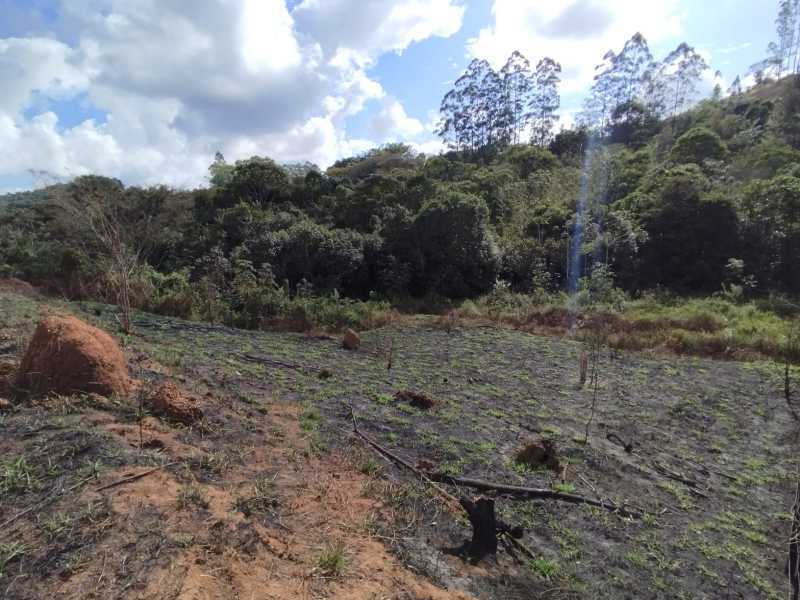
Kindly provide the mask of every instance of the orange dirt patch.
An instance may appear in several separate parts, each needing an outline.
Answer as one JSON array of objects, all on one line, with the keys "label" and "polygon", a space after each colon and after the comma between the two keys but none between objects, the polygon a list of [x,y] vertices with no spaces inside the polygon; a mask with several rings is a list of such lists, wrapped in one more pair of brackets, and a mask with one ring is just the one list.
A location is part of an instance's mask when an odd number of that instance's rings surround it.
[{"label": "orange dirt patch", "polygon": [[[97,589],[100,599],[103,587],[111,584],[121,569],[108,566],[125,553],[117,544],[131,543],[140,515],[158,513],[164,540],[187,540],[180,548],[171,550],[126,597],[147,600],[232,600],[252,597],[263,600],[310,600],[316,598],[358,600],[386,598],[396,600],[474,600],[469,594],[441,589],[404,567],[370,531],[372,519],[380,519],[385,506],[365,492],[368,479],[340,454],[298,461],[288,447],[299,449],[307,442],[298,426],[296,406],[274,407],[268,418],[272,426],[281,430],[280,443],[265,443],[243,450],[247,457],[226,469],[221,482],[205,483],[194,480],[186,469],[177,466],[150,474],[141,479],[99,493],[94,489],[84,491],[81,503],[97,502],[102,495],[108,497],[115,529],[127,527],[128,534],[97,550],[84,569],[67,580],[54,580],[56,596],[72,600],[85,597],[86,588]],[[255,481],[269,472],[277,498],[274,517],[246,516],[237,508],[237,499],[253,496]],[[316,561],[323,547],[339,541],[344,544],[345,567],[337,577],[321,572]],[[208,507],[178,507],[178,495],[187,483],[201,492]],[[143,466],[123,468],[105,475],[102,483],[109,483],[149,469]],[[453,562],[454,568],[464,568],[458,558],[442,559]],[[106,421],[105,426],[120,426]],[[203,451],[194,449],[193,456]]]},{"label": "orange dirt patch", "polygon": [[167,382],[158,387],[146,400],[156,414],[162,415],[168,419],[188,425],[196,423],[203,419],[203,412],[197,405],[197,400],[182,390],[172,382]]},{"label": "orange dirt patch", "polygon": [[132,387],[125,358],[116,341],[107,333],[88,324],[73,316],[47,316],[37,327],[21,364],[15,385],[35,395],[42,395],[50,393],[67,394],[85,392],[107,396],[127,394]]}]

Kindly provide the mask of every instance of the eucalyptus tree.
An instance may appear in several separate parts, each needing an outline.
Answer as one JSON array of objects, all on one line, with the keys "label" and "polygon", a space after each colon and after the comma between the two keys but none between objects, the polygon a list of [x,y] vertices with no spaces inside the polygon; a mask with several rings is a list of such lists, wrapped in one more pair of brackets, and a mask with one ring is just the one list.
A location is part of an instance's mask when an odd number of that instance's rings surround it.
[{"label": "eucalyptus tree", "polygon": [[661,63],[657,65],[648,84],[647,95],[648,103],[654,111],[663,116],[675,116],[690,107],[696,99],[698,90],[698,85],[705,71],[709,68],[704,58],[692,47],[685,43],[681,43],[678,47],[669,54]]},{"label": "eucalyptus tree", "polygon": [[558,89],[562,69],[560,64],[549,57],[544,57],[537,65],[534,77],[534,89],[529,106],[532,118],[532,141],[541,146],[547,145],[552,138],[554,126],[560,118],[556,113],[560,106],[560,97]]},{"label": "eucalyptus tree", "polygon": [[510,121],[510,142],[516,144],[520,142],[523,133],[526,129],[530,120],[530,97],[533,90],[533,78],[530,63],[527,58],[518,51],[514,51],[500,71],[503,83],[507,113]]}]

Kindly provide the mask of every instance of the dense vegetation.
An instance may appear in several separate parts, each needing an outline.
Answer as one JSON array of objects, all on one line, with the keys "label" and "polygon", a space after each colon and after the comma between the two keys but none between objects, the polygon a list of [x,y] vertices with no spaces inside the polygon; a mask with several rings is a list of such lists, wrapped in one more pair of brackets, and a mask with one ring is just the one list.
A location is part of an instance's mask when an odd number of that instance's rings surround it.
[{"label": "dense vegetation", "polygon": [[[558,65],[547,58],[529,75],[524,58],[516,52],[497,79],[481,74],[481,81],[517,81],[534,104],[506,94],[512,116],[503,134],[474,132],[474,118],[443,123],[442,136],[454,136],[453,150],[441,156],[422,156],[397,143],[339,161],[323,172],[311,164],[280,165],[262,156],[230,164],[219,154],[210,168],[210,187],[188,191],[129,187],[114,179],[89,175],[47,190],[47,200],[12,202],[0,215],[0,276],[21,277],[70,298],[94,298],[118,302],[123,290],[133,306],[173,315],[251,327],[286,325],[296,326],[360,324],[394,302],[428,307],[478,297],[514,302],[532,306],[550,301],[565,291],[580,292],[572,299],[619,307],[626,297],[720,294],[735,302],[755,298],[795,296],[800,293],[800,132],[800,79],[766,80],[748,92],[714,96],[681,113],[688,89],[696,82],[699,57],[684,43],[665,60],[686,66],[683,83],[674,80],[675,70],[653,63],[642,37],[634,35],[621,54],[609,57],[586,105],[582,127],[552,135]],[[443,104],[464,117],[482,93],[496,93],[458,81],[455,89],[470,89],[470,97],[451,91]],[[521,143],[520,131],[532,131],[532,143]]]}]

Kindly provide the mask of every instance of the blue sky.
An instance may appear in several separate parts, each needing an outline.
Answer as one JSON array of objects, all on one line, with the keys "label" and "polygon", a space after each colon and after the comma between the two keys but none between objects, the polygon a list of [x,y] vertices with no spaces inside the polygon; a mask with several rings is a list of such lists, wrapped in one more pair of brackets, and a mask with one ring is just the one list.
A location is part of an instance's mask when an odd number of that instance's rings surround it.
[{"label": "blue sky", "polygon": [[[289,0],[184,1],[178,0],[0,0],[0,88],[7,91],[0,100],[0,191],[27,188],[37,184],[91,172],[119,177],[129,184],[165,183],[181,187],[203,184],[206,168],[217,149],[232,160],[260,153],[283,161],[310,160],[322,165],[391,140],[409,143],[422,151],[436,152],[440,146],[431,128],[441,98],[472,57],[485,58],[497,66],[516,48],[534,62],[547,54],[564,65],[562,96],[564,122],[568,124],[591,83],[592,68],[608,49],[619,49],[634,32],[642,31],[658,58],[684,40],[698,48],[728,83],[762,57],[772,36],[777,2],[660,0],[573,0],[566,2],[535,0]],[[46,172],[49,176],[31,178],[30,170]]]}]

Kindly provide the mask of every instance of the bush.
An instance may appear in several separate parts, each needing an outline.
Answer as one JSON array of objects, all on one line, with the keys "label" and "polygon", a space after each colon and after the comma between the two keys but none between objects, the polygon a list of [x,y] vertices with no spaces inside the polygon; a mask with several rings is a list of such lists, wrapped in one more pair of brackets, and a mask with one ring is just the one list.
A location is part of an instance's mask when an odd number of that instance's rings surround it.
[{"label": "bush", "polygon": [[497,276],[499,265],[499,252],[489,225],[489,211],[481,199],[474,196],[457,192],[448,192],[424,207],[412,225],[412,236],[418,241],[422,264],[422,272],[416,277],[418,293],[436,292],[452,298],[473,297],[492,288]]},{"label": "bush", "polygon": [[702,165],[707,160],[722,160],[727,154],[727,148],[718,135],[706,127],[697,127],[690,130],[678,138],[670,153],[670,158],[677,163],[693,163]]}]

